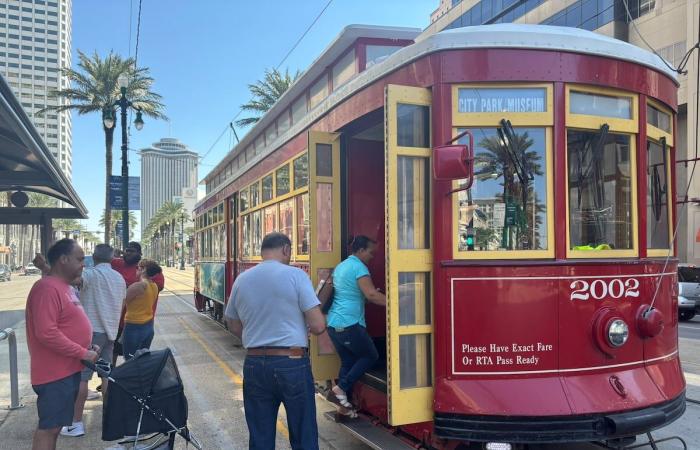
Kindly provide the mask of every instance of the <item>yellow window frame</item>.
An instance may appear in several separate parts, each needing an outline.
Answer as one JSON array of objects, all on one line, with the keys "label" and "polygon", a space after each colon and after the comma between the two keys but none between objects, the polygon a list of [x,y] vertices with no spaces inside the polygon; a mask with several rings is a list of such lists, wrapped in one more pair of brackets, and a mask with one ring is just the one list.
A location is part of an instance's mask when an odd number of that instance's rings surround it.
[{"label": "yellow window frame", "polygon": [[[575,250],[571,248],[570,223],[570,211],[568,149],[568,140],[567,142],[564,155],[566,171],[565,177],[566,197],[566,254],[567,258],[583,258],[581,259],[603,258],[639,257],[638,209],[637,154],[636,135],[623,132],[616,132],[615,134],[627,135],[630,139],[630,169],[631,189],[632,237],[632,241],[633,245],[632,249],[600,250]],[[576,127],[567,127],[566,131],[577,129]],[[584,131],[596,131],[588,129]]]},{"label": "yellow window frame", "polygon": [[[551,83],[471,83],[469,84],[457,84],[452,86],[452,115],[453,127],[495,126],[506,115],[514,127],[519,126],[553,126],[553,88]],[[476,89],[480,88],[495,89],[522,88],[520,89],[537,88],[546,88],[546,112],[509,112],[487,113],[467,113],[458,111],[459,88],[469,88]]]},{"label": "yellow window frame", "polygon": [[[638,95],[629,92],[613,89],[594,87],[586,85],[567,84],[565,88],[566,104],[566,128],[598,129],[604,124],[608,124],[610,131],[617,131],[632,134],[637,134],[639,130],[638,117],[638,110],[639,104]],[[606,116],[601,116],[571,113],[570,111],[572,91],[579,92],[586,94],[596,94],[609,97],[628,98],[631,100],[631,113],[632,117],[629,119],[624,119]]]},{"label": "yellow window frame", "polygon": [[672,111],[658,102],[651,99],[647,99],[647,104],[660,111],[661,112],[669,115],[671,119],[670,126],[671,124],[671,131],[669,132],[658,128],[649,123],[647,118],[646,131],[647,129],[647,137],[655,141],[659,141],[663,138],[665,138],[667,147],[674,147],[673,130],[674,132],[673,115]]},{"label": "yellow window frame", "polygon": [[[673,234],[672,207],[671,209],[672,199],[671,192],[667,192],[667,213],[669,248],[652,248],[647,245],[647,256],[654,257],[666,257],[673,254]],[[672,186],[671,179],[671,147],[667,141],[665,158],[666,164],[667,189]],[[647,133],[647,139],[652,141],[657,144],[660,144],[659,140],[653,138]],[[655,128],[648,124],[647,125],[647,130],[650,128]],[[647,228],[649,223],[649,219],[647,216]]]}]

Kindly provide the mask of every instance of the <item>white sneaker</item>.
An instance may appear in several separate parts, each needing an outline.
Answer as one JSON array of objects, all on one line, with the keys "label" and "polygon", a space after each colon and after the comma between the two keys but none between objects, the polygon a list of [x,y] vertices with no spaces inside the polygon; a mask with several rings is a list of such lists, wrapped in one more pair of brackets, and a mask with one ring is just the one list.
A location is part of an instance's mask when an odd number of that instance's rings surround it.
[{"label": "white sneaker", "polygon": [[65,426],[61,428],[60,434],[64,436],[78,437],[85,435],[84,424],[81,422],[74,423],[70,426]]},{"label": "white sneaker", "polygon": [[88,390],[87,395],[87,400],[95,400],[101,398],[101,394],[99,392],[91,390]]}]

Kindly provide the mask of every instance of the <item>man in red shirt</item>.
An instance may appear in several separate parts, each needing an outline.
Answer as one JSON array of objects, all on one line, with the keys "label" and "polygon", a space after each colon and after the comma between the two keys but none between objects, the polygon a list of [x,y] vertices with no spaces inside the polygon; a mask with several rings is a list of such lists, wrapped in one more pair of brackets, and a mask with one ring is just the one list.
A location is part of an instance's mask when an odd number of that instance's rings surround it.
[{"label": "man in red shirt", "polygon": [[[139,276],[137,272],[139,262],[142,258],[142,250],[141,246],[138,242],[130,241],[124,250],[123,258],[113,258],[111,264],[113,269],[121,274],[125,281],[128,288],[132,284],[140,280]],[[164,278],[161,272],[155,276],[151,278],[158,287],[159,292],[163,290],[164,286]],[[119,341],[124,325],[124,318],[125,310],[123,308],[116,340]],[[115,341],[115,347],[112,361],[116,363],[118,354],[121,354],[121,345]],[[155,313],[157,306],[157,299],[153,306],[153,312]]]},{"label": "man in red shirt", "polygon": [[49,274],[35,283],[29,294],[25,310],[27,343],[29,347],[31,384],[38,397],[37,404],[39,423],[33,438],[33,450],[54,450],[61,427],[72,425],[74,405],[78,392],[82,367],[81,360],[97,361],[99,349],[91,347],[92,326],[70,284],[80,277],[84,266],[84,252],[73,239],[63,239],[56,242],[48,251],[47,258],[51,268]]}]

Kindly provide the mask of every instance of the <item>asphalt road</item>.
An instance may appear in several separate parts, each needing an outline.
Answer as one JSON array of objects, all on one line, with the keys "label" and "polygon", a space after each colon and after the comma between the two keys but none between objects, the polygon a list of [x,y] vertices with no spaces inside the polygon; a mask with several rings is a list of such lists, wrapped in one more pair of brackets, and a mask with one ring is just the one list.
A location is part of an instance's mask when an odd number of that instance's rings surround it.
[{"label": "asphalt road", "polygon": [[[242,449],[247,447],[247,433],[242,406],[241,376],[244,353],[237,341],[218,323],[195,311],[192,302],[192,271],[166,269],[166,290],[161,294],[156,321],[156,335],[153,348],[169,347],[174,351],[189,403],[189,425],[207,449]],[[0,327],[17,326],[20,355],[20,380],[22,400],[28,407],[17,411],[4,412],[3,408],[9,401],[7,374],[7,345],[0,341],[0,444],[0,449],[28,448],[27,441],[36,423],[35,397],[28,382],[28,357],[23,336],[24,305],[27,293],[38,277],[16,277],[10,283],[0,283]],[[681,323],[681,355],[689,383],[695,383],[694,387],[689,385],[689,395],[700,396],[700,320]],[[59,438],[59,448],[67,450],[105,448],[110,444],[100,440],[99,432],[101,425],[101,401],[88,401],[85,419],[88,435],[81,438]],[[337,425],[323,418],[320,413],[333,409],[328,403],[318,398],[320,446],[324,449],[364,450],[369,448],[346,433]],[[700,419],[700,405],[689,404],[685,417],[670,426],[653,434],[660,437],[678,434],[687,439],[690,449],[700,449],[700,441],[695,430]],[[286,422],[282,408],[277,425],[277,449],[288,449]],[[601,447],[586,445],[571,445],[540,446],[531,450],[587,450]],[[678,449],[683,448],[672,441],[659,445],[659,449]]]}]

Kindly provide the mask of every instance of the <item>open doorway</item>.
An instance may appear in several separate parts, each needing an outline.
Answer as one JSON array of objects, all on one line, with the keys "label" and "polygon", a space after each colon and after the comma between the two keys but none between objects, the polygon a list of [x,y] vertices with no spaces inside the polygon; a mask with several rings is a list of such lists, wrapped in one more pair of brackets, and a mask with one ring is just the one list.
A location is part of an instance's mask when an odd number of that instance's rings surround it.
[{"label": "open doorway", "polygon": [[[383,108],[374,111],[352,122],[342,130],[341,157],[344,166],[343,175],[343,242],[347,243],[350,236],[364,235],[378,242],[375,256],[368,266],[374,285],[386,293],[385,248],[385,163],[384,114]],[[368,371],[360,381],[386,392],[387,369],[386,350],[386,308],[367,303],[365,307],[367,330],[374,342],[379,355],[376,365]],[[348,256],[348,248],[344,245],[343,260]]]}]

